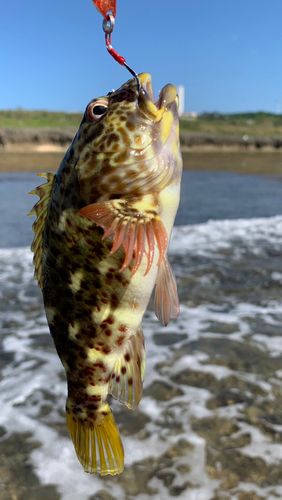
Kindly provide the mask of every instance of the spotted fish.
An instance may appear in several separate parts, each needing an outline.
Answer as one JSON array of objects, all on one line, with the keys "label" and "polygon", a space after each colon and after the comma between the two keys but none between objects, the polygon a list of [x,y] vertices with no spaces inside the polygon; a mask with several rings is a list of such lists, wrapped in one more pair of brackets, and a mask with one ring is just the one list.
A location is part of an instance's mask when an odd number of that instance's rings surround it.
[{"label": "spotted fish", "polygon": [[47,319],[57,352],[66,371],[68,391],[66,406],[67,425],[78,457],[85,471],[102,475],[121,473],[124,467],[124,452],[118,429],[107,400],[108,394],[117,398],[129,408],[136,408],[141,398],[145,364],[144,340],[141,326],[142,318],[154,287],[156,315],[164,325],[178,316],[179,308],[176,284],[167,257],[168,242],[178,206],[182,166],[179,144],[178,98],[175,86],[168,84],[162,89],[158,101],[154,103],[150,74],[142,73],[139,77],[140,89],[134,78],[106,96],[92,100],[87,107],[78,131],[56,174],[41,174],[48,180],[32,192],[40,198],[30,213],[37,216],[32,228],[35,234],[33,244],[35,275],[42,290]]}]

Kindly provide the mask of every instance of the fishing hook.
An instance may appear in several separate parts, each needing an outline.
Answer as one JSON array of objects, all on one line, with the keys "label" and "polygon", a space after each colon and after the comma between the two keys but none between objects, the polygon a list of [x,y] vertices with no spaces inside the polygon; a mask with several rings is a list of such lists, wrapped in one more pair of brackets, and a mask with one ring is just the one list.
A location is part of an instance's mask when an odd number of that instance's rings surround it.
[{"label": "fishing hook", "polygon": [[112,33],[114,28],[115,22],[115,18],[110,10],[106,16],[103,20],[103,28],[105,35],[105,39],[106,47],[111,56],[120,64],[126,67],[126,68],[132,75],[136,79],[137,85],[137,89],[139,95],[141,87],[139,78],[137,74],[126,62],[125,58],[119,54],[112,46]]}]

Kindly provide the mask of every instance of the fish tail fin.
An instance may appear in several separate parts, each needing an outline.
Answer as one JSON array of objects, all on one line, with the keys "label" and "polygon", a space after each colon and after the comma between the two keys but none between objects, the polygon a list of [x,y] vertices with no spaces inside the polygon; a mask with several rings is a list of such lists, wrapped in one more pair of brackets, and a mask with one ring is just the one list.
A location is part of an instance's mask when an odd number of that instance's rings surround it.
[{"label": "fish tail fin", "polygon": [[98,423],[92,423],[90,424],[86,421],[77,418],[69,411],[66,416],[67,420],[67,426],[75,448],[77,456],[85,471],[89,473],[97,473],[102,476],[111,475],[116,475],[122,473],[124,466],[124,452],[118,429],[111,411],[108,406],[107,414],[100,419]]}]

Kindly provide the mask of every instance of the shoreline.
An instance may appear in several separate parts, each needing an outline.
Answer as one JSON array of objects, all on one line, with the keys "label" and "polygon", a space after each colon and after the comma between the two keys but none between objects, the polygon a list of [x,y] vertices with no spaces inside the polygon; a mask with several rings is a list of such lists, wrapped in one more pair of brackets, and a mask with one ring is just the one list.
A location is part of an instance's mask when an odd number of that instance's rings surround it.
[{"label": "shoreline", "polygon": [[[212,147],[206,148],[198,147],[182,148],[183,162],[183,166],[185,170],[213,170],[246,174],[252,174],[269,175],[278,177],[282,176],[282,150],[271,151],[267,150],[254,151],[230,148],[218,148]],[[4,150],[0,150],[0,173],[38,173],[48,171],[56,171],[66,151],[66,147],[48,143],[35,145],[31,144],[21,145],[14,145]]]},{"label": "shoreline", "polygon": [[[227,152],[234,153],[256,153],[260,154],[269,153],[277,154],[282,156],[282,149],[272,146],[268,144],[261,147],[258,147],[253,144],[246,145],[236,142],[228,144],[224,142],[204,143],[199,142],[195,143],[192,142],[188,145],[182,144],[181,148],[182,154],[213,152],[218,154]],[[22,143],[9,143],[4,146],[0,147],[0,155],[12,153],[17,154],[28,153],[32,154],[41,153],[59,153],[64,154],[71,143],[69,142],[61,144],[53,142],[42,142],[37,143],[33,142],[24,142]]]}]

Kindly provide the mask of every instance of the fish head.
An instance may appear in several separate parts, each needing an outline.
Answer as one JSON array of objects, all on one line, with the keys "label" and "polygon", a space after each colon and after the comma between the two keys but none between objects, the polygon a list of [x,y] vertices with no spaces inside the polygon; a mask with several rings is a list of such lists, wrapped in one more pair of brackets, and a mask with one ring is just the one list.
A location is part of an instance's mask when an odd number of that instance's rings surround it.
[{"label": "fish head", "polygon": [[94,182],[96,190],[111,182],[111,176],[124,175],[134,175],[130,167],[134,165],[139,168],[152,170],[152,162],[165,151],[169,151],[175,156],[179,155],[179,132],[178,99],[176,87],[171,84],[166,85],[161,91],[157,100],[154,99],[150,73],[140,73],[138,77],[140,86],[138,86],[136,78],[132,78],[121,86],[118,90],[110,92],[106,95],[92,100],[86,108],[82,122],[77,136],[79,155],[76,167],[82,190],[89,192],[90,187]]}]

